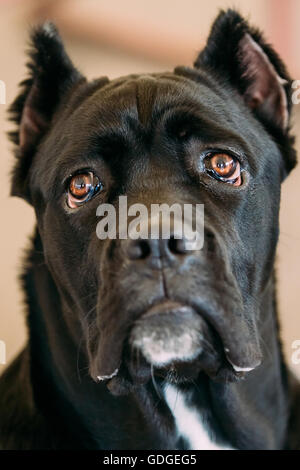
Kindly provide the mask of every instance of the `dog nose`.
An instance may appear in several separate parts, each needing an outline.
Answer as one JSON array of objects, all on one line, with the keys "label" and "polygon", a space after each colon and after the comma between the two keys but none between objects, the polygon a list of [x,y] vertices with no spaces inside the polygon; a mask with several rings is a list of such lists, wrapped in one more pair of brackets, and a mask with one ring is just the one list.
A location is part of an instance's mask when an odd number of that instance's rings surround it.
[{"label": "dog nose", "polygon": [[168,239],[146,239],[126,240],[127,244],[125,250],[127,257],[131,260],[140,260],[165,258],[170,260],[187,254],[194,250],[191,241],[184,237],[182,238],[176,238],[172,236]]}]

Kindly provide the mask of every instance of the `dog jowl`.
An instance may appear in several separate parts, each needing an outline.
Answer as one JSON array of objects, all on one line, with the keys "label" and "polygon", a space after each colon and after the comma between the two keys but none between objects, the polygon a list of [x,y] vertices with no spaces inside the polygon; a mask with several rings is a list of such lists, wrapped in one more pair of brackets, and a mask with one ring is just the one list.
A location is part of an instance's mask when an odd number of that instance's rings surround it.
[{"label": "dog jowl", "polygon": [[[17,159],[12,182],[12,194],[22,197],[35,208],[37,226],[23,279],[28,301],[29,344],[1,379],[1,444],[3,448],[192,449],[214,448],[269,449],[291,448],[298,445],[291,381],[282,360],[275,305],[274,260],[278,235],[278,217],[281,183],[297,162],[289,129],[291,81],[282,62],[258,31],[251,28],[235,11],[221,12],[213,26],[207,44],[191,68],[178,66],[173,72],[127,76],[111,81],[104,77],[89,83],[72,64],[54,27],[48,24],[33,32],[28,78],[12,107],[13,118],[19,127],[13,135]],[[112,204],[118,216],[120,198],[126,196],[128,205],[141,204],[149,208],[153,204],[203,204],[205,208],[204,243],[202,249],[188,249],[186,237],[124,239],[120,237],[99,240],[96,233],[98,207],[102,204]],[[12,386],[15,400],[10,397]]]}]

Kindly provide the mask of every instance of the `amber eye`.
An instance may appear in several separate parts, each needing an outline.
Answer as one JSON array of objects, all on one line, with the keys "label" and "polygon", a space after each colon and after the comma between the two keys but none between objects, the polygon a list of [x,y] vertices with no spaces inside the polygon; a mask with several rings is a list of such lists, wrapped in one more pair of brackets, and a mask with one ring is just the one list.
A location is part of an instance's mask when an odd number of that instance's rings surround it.
[{"label": "amber eye", "polygon": [[87,201],[103,188],[97,176],[94,175],[93,172],[87,171],[88,172],[79,173],[71,177],[68,184],[67,193],[68,199],[67,201],[70,208],[75,208]]},{"label": "amber eye", "polygon": [[231,155],[223,153],[216,153],[205,158],[205,167],[208,172],[215,178],[228,183],[232,184],[235,186],[240,186],[242,181],[241,178],[241,174],[240,163],[236,158]]}]

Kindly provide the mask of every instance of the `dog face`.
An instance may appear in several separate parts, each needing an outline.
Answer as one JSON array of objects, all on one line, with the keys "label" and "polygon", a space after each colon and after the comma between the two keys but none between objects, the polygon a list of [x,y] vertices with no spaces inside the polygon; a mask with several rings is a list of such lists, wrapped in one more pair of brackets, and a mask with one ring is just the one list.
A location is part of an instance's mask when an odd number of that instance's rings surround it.
[{"label": "dog face", "polygon": [[[59,291],[66,318],[75,337],[84,334],[91,376],[95,379],[110,379],[110,389],[118,394],[126,387],[147,382],[153,373],[171,380],[193,380],[202,370],[215,380],[235,380],[258,366],[263,359],[263,349],[258,332],[260,304],[271,277],[278,232],[278,216],[281,181],[295,163],[295,156],[288,130],[290,79],[277,56],[236,12],[230,11],[217,17],[206,46],[192,68],[178,67],[171,73],[133,75],[110,81],[104,78],[88,83],[72,65],[54,28],[48,25],[34,33],[30,67],[31,76],[11,109],[20,128],[15,136],[18,160],[13,179],[13,193],[22,196],[34,206],[46,262]],[[202,250],[187,250],[187,239],[115,239],[99,240],[96,233],[98,220],[96,213],[99,204],[110,203],[119,218],[119,196],[126,196],[128,204],[205,204],[204,244]]]}]

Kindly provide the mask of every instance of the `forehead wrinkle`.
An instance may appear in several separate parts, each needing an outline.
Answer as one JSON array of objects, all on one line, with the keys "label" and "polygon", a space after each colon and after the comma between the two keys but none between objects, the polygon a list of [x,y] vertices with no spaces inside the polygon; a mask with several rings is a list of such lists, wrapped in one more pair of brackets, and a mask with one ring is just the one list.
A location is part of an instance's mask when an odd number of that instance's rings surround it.
[{"label": "forehead wrinkle", "polygon": [[144,126],[145,126],[152,116],[152,112],[156,97],[157,91],[157,84],[154,78],[149,77],[145,78],[140,78],[136,83],[136,103],[139,122]]}]

